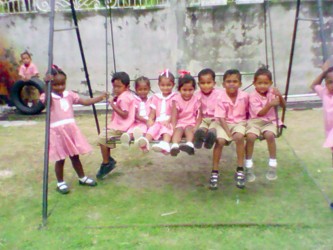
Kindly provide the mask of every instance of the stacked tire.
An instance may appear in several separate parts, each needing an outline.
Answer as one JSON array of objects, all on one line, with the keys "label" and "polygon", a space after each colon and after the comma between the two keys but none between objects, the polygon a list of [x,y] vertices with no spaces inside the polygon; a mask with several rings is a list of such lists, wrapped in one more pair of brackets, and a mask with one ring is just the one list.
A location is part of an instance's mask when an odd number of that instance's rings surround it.
[{"label": "stacked tire", "polygon": [[30,106],[22,99],[22,92],[24,88],[29,87],[34,87],[39,93],[39,95],[44,92],[45,83],[39,79],[37,78],[33,78],[28,81],[24,81],[20,80],[16,82],[15,83],[11,89],[10,94],[10,100],[21,113],[29,115],[40,114],[45,107],[44,104],[39,101],[35,104]]}]

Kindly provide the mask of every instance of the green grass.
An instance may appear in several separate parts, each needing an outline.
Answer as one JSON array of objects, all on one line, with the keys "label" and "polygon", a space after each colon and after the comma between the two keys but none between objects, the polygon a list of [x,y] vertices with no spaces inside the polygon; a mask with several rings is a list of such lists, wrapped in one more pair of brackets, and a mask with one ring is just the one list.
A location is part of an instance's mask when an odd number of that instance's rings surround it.
[{"label": "green grass", "polygon": [[[286,120],[288,128],[278,140],[279,179],[272,183],[265,179],[267,160],[266,142],[256,142],[254,159],[257,179],[254,183],[249,183],[244,191],[236,188],[233,179],[235,160],[234,146],[226,147],[221,165],[221,187],[216,191],[207,190],[207,185],[211,164],[211,152],[203,150],[197,153],[195,157],[182,156],[176,159],[169,157],[144,156],[133,150],[128,151],[118,150],[113,151],[119,163],[117,169],[95,188],[80,187],[68,161],[65,170],[65,177],[71,188],[71,194],[63,196],[55,192],[55,180],[52,163],[50,167],[48,212],[50,213],[46,227],[40,227],[42,220],[42,195],[44,122],[37,116],[38,125],[33,126],[0,128],[0,171],[12,171],[12,176],[0,177],[0,249],[222,249],[330,249],[333,245],[333,214],[318,187],[310,176],[310,174],[329,197],[333,198],[331,158],[329,150],[320,148],[324,138],[321,111],[289,111]],[[95,142],[96,132],[92,115],[79,115],[76,120],[81,129],[91,143]],[[100,162],[99,150],[95,146],[93,154],[81,157],[87,174],[94,177]]]}]

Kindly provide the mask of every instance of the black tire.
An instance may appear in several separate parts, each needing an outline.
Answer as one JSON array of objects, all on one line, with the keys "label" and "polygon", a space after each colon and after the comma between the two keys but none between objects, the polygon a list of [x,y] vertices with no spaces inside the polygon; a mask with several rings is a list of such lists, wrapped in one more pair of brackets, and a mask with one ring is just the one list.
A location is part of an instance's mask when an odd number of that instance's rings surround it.
[{"label": "black tire", "polygon": [[29,106],[22,100],[21,93],[24,87],[27,86],[32,86],[38,90],[39,94],[43,93],[44,91],[44,86],[45,86],[44,82],[37,78],[34,78],[28,81],[24,81],[20,80],[15,83],[11,89],[10,94],[10,100],[21,113],[29,115],[39,114],[45,108],[44,104],[39,101],[35,104],[31,106]]}]

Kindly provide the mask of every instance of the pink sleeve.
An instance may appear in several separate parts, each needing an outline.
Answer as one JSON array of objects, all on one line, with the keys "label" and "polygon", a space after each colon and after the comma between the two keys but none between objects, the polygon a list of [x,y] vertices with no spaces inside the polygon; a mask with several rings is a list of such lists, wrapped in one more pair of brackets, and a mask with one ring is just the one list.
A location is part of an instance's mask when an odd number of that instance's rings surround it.
[{"label": "pink sleeve", "polygon": [[151,99],[150,106],[152,109],[156,110],[157,105],[156,101],[157,99],[154,95]]},{"label": "pink sleeve", "polygon": [[323,96],[325,89],[322,85],[316,85],[314,88],[315,91],[320,98],[323,99]]},{"label": "pink sleeve", "polygon": [[69,93],[73,101],[73,104],[79,104],[79,101],[80,97],[77,93],[70,91]]},{"label": "pink sleeve", "polygon": [[130,98],[121,98],[118,102],[118,104],[117,104],[120,109],[124,111],[129,111],[130,109],[133,104],[133,100]]},{"label": "pink sleeve", "polygon": [[38,70],[37,66],[33,64],[31,64],[31,68],[32,72],[30,72],[34,75],[38,74],[39,73]]},{"label": "pink sleeve", "polygon": [[24,67],[22,64],[19,68],[19,76],[24,77],[24,74],[23,69],[24,71]]}]

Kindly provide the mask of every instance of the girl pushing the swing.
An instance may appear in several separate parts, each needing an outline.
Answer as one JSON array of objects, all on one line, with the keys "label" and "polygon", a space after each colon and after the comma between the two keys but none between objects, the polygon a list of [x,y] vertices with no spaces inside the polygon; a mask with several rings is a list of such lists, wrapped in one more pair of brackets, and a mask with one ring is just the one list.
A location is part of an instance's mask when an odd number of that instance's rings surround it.
[{"label": "girl pushing the swing", "polygon": [[[85,154],[91,152],[92,148],[78,128],[75,122],[74,117],[73,104],[79,104],[88,106],[101,101],[107,98],[107,92],[97,97],[85,99],[79,97],[79,95],[71,91],[66,91],[66,82],[67,76],[61,69],[54,65],[52,65],[51,75],[47,75],[45,79],[47,83],[51,81],[51,88],[52,88],[50,104],[50,133],[49,156],[50,160],[55,162],[55,170],[57,181],[57,191],[62,194],[68,194],[69,190],[68,186],[64,180],[64,168],[65,158],[69,157],[76,172],[79,178],[79,184],[87,186],[96,186],[97,182],[85,175],[79,156],[81,154]],[[45,103],[46,101],[44,92],[40,97],[41,102]]]}]

